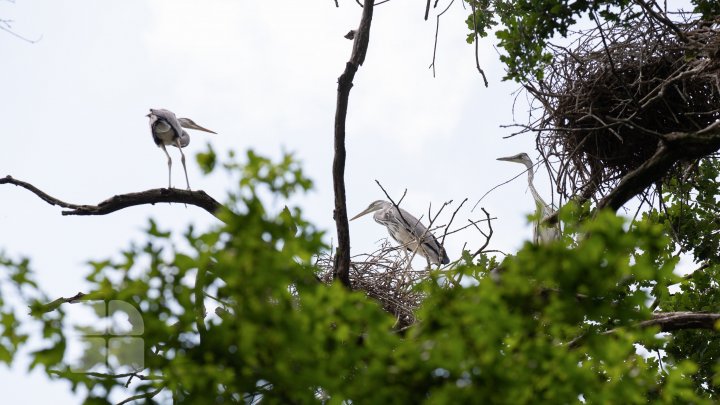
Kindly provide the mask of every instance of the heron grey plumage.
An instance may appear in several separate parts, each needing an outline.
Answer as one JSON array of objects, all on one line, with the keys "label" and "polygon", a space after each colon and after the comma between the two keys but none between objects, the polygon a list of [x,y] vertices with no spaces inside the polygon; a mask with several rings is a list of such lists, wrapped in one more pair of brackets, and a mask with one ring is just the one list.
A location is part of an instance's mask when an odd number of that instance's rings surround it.
[{"label": "heron grey plumage", "polygon": [[557,224],[551,225],[547,225],[542,221],[550,215],[554,214],[554,210],[544,201],[535,188],[533,182],[534,176],[533,167],[533,163],[530,157],[525,153],[519,153],[519,154],[507,157],[499,158],[496,160],[520,163],[526,165],[528,176],[528,185],[532,195],[536,203],[536,214],[538,217],[534,223],[533,232],[533,243],[544,243],[559,239],[561,233]]},{"label": "heron grey plumage", "polygon": [[192,120],[188,118],[177,118],[173,112],[165,109],[150,109],[150,113],[146,116],[150,118],[150,126],[153,139],[156,145],[162,148],[168,159],[169,183],[169,188],[171,188],[171,172],[172,160],[165,146],[170,145],[175,146],[180,150],[182,163],[186,179],[187,189],[190,190],[189,181],[186,168],[185,157],[182,148],[186,147],[190,141],[189,134],[182,128],[194,129],[215,134],[215,132],[200,126]]},{"label": "heron grey plumage", "polygon": [[396,208],[392,203],[381,200],[377,200],[370,204],[368,208],[358,214],[349,220],[351,221],[374,211],[373,217],[376,222],[382,225],[386,226],[391,237],[410,251],[415,251],[427,259],[430,264],[449,264],[449,259],[444,249],[433,235],[420,221],[405,210],[401,208]]}]

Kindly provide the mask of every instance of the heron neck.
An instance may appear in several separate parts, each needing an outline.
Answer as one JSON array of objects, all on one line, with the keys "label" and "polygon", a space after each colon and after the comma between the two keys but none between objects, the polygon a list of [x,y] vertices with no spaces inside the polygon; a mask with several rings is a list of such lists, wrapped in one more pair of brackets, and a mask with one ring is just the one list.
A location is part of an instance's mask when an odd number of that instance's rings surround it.
[{"label": "heron neck", "polygon": [[533,184],[534,176],[533,165],[526,162],[525,164],[527,168],[528,178],[528,184],[532,195],[540,209],[544,209],[547,205],[535,188]]}]

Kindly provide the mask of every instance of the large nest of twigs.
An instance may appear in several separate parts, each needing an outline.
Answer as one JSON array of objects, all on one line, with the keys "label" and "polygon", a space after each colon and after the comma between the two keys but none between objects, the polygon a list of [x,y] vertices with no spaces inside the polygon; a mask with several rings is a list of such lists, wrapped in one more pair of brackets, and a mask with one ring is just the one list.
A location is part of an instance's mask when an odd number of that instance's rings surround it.
[{"label": "large nest of twigs", "polygon": [[[674,21],[653,15],[633,20],[632,24],[607,24],[579,34],[579,39],[569,46],[553,46],[554,61],[545,72],[544,79],[529,83],[525,86],[540,105],[542,114],[526,129],[537,132],[538,149],[548,162],[560,162],[554,168],[557,191],[566,198],[579,197],[584,200],[603,197],[624,176],[646,162],[656,151],[662,135],[677,132],[696,132],[713,124],[720,116],[720,18],[714,21]],[[664,178],[678,170],[677,164]]]},{"label": "large nest of twigs", "polygon": [[[405,254],[397,247],[392,247],[387,239],[379,249],[372,253],[359,255],[351,257],[350,272],[351,289],[364,292],[370,297],[380,302],[384,310],[396,317],[396,329],[402,329],[415,323],[416,319],[415,312],[425,298],[425,294],[415,287],[429,277],[429,269],[414,270],[408,263],[409,255]],[[334,258],[327,253],[318,257],[317,266],[320,270],[317,275],[321,282],[328,284],[333,283],[333,270]]]}]

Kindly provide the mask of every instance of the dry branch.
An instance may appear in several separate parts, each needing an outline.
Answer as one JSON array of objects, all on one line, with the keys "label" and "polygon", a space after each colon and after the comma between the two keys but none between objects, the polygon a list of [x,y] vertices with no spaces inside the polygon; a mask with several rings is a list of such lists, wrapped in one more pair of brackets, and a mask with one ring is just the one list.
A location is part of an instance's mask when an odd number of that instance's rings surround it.
[{"label": "dry branch", "polygon": [[337,101],[334,130],[334,158],[332,167],[335,203],[334,215],[338,236],[338,246],[333,269],[334,278],[339,279],[346,287],[351,288],[349,272],[350,264],[350,248],[349,227],[347,213],[344,174],[346,157],[345,142],[346,131],[345,127],[349,96],[355,74],[364,61],[368,46],[374,4],[374,0],[365,0],[360,24],[355,36],[352,53],[350,59],[347,63],[344,71],[338,79]]},{"label": "dry branch", "polygon": [[706,313],[686,312],[679,312],[657,313],[653,314],[653,319],[642,322],[637,326],[642,327],[646,327],[659,326],[661,332],[669,332],[686,329],[703,329],[716,330],[717,321],[720,320],[720,314],[716,313]]},{"label": "dry branch", "polygon": [[[646,328],[658,326],[661,332],[671,332],[680,330],[695,329],[717,330],[718,321],[720,320],[720,313],[707,313],[684,311],[678,312],[660,312],[652,314],[651,319],[637,323],[634,327],[642,328]],[[570,348],[578,348],[589,335],[587,333],[577,337],[566,344]],[[602,332],[601,335],[610,335],[616,333],[620,328],[614,328]]]},{"label": "dry branch", "polygon": [[105,215],[126,208],[139,205],[162,203],[180,203],[194,205],[205,210],[211,214],[217,217],[222,205],[202,190],[195,191],[175,189],[153,189],[139,192],[116,195],[95,205],[84,205],[68,203],[51,196],[29,183],[15,179],[9,175],[4,178],[0,178],[0,184],[12,184],[27,189],[49,204],[59,206],[68,210],[61,211],[62,215]]}]

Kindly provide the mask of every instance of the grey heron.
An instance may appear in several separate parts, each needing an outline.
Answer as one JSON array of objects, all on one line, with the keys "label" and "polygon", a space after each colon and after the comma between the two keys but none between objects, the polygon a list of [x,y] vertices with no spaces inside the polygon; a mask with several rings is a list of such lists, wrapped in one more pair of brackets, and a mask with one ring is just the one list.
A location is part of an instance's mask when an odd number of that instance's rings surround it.
[{"label": "grey heron", "polygon": [[546,243],[560,238],[560,231],[558,225],[546,225],[543,220],[554,213],[553,209],[544,201],[535,188],[533,184],[534,173],[533,170],[533,163],[529,156],[525,153],[519,153],[519,154],[507,157],[499,158],[496,160],[520,163],[526,165],[528,176],[528,185],[536,204],[536,214],[538,217],[534,223],[533,232],[533,243]]},{"label": "grey heron", "polygon": [[171,172],[172,160],[165,146],[170,145],[175,146],[180,150],[182,163],[186,179],[187,189],[190,190],[186,167],[185,158],[182,148],[186,147],[190,143],[190,138],[187,132],[181,128],[194,129],[215,134],[215,132],[200,126],[190,119],[186,118],[177,118],[173,112],[165,109],[150,109],[150,113],[146,115],[149,117],[151,131],[155,144],[163,149],[168,159],[169,183],[169,188],[171,188]]},{"label": "grey heron", "polygon": [[373,217],[376,222],[387,227],[389,233],[392,238],[410,251],[415,251],[427,259],[430,264],[449,264],[449,259],[444,249],[430,231],[417,219],[402,208],[396,208],[392,203],[381,200],[377,200],[370,204],[368,208],[358,214],[349,220],[351,221],[367,214],[371,212],[375,212]]}]

